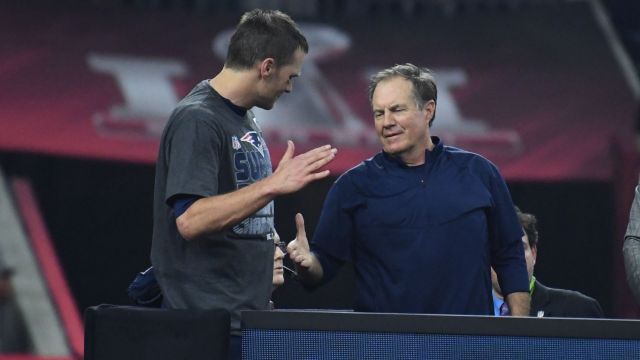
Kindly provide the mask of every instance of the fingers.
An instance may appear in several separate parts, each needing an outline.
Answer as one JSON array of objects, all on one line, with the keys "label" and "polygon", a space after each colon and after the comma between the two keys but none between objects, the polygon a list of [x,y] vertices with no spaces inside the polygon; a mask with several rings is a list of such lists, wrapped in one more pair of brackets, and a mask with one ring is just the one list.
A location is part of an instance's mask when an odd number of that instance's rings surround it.
[{"label": "fingers", "polygon": [[305,263],[308,263],[307,259],[309,251],[307,247],[306,249],[302,243],[301,238],[296,238],[290,242],[287,246],[287,253],[292,261],[299,266],[304,266]]},{"label": "fingers", "polygon": [[294,145],[293,141],[289,140],[287,142],[287,148],[280,161],[281,162],[290,160],[293,157],[295,149],[295,145]]},{"label": "fingers", "polygon": [[288,243],[286,249],[287,249],[287,253],[291,259],[291,260],[295,260],[293,254],[293,253],[297,251],[297,239],[294,239]]},{"label": "fingers", "polygon": [[[299,155],[295,157],[297,159],[308,166],[311,165],[315,167],[316,169],[324,165],[330,161],[334,158],[337,152],[337,148],[332,148],[331,145],[325,145],[313,149]],[[287,142],[287,148],[284,153],[282,157],[280,162],[285,162],[294,158],[295,147],[293,141],[289,140]],[[315,165],[315,164],[320,161],[320,164]]]},{"label": "fingers", "polygon": [[313,264],[310,251],[305,253],[306,254],[294,256],[293,254],[289,256],[291,259],[295,264],[298,267],[308,268]]},{"label": "fingers", "polygon": [[326,170],[319,172],[310,174],[306,177],[305,178],[305,182],[308,183],[327,177],[330,173],[330,170]]},{"label": "fingers", "polygon": [[337,151],[336,149],[332,149],[332,151],[328,153],[324,156],[319,158],[307,165],[306,170],[311,173],[317,170],[334,160]]},{"label": "fingers", "polygon": [[328,169],[316,174],[314,172],[326,165],[330,162],[334,160],[337,150],[328,145],[322,147],[314,149],[297,157],[304,161],[304,173],[307,174],[306,181],[311,181],[323,178],[329,175]]},{"label": "fingers", "polygon": [[309,158],[316,156],[319,153],[330,151],[332,149],[331,145],[327,144],[327,145],[320,146],[303,153],[298,156],[299,157],[304,159]]},{"label": "fingers", "polygon": [[287,251],[291,260],[295,262],[297,266],[308,267],[311,265],[311,260],[308,241],[305,228],[304,219],[301,213],[297,213],[295,217],[297,232],[296,239],[290,242],[287,247]]},{"label": "fingers", "polygon": [[303,215],[300,213],[295,214],[295,219],[297,231],[297,237],[295,238],[299,239],[304,238],[304,242],[308,243],[306,235],[306,230],[305,228]]},{"label": "fingers", "polygon": [[294,153],[294,145],[292,141],[288,141],[287,149],[273,175],[277,178],[272,183],[274,187],[274,192],[279,195],[283,194],[287,194],[298,190],[306,185],[311,181],[323,178],[330,174],[327,170],[314,173],[334,159],[338,149],[333,148],[329,145],[319,147],[297,156],[293,157]]},{"label": "fingers", "polygon": [[[325,164],[334,158],[337,152],[337,148],[332,148],[331,145],[326,145],[316,148],[315,148],[295,157],[298,159],[306,165],[304,166],[313,166],[316,162],[321,161],[326,159],[328,160],[324,162]],[[318,165],[316,169],[320,167],[323,165]]]}]

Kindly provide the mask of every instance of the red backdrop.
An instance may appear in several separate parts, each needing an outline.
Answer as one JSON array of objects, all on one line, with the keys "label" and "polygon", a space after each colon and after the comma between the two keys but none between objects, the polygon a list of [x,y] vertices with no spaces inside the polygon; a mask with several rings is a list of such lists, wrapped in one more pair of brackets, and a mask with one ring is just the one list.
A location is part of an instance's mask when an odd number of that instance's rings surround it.
[{"label": "red backdrop", "polygon": [[[286,138],[294,138],[300,150],[325,142],[331,142],[341,150],[331,169],[339,173],[378,151],[366,92],[367,78],[373,71],[398,63],[411,62],[434,69],[440,88],[437,117],[432,132],[451,144],[483,154],[497,164],[509,180],[608,180],[612,173],[610,138],[631,131],[635,107],[631,94],[585,3],[554,6],[551,11],[539,12],[535,8],[518,12],[467,14],[451,17],[427,17],[399,21],[359,19],[312,24],[300,22],[313,47],[300,79],[295,83],[293,93],[285,96],[272,112],[258,112],[275,162],[280,158]],[[151,163],[155,161],[159,134],[171,108],[196,82],[214,75],[223,64],[213,45],[219,40],[224,49],[224,32],[238,22],[236,16],[84,9],[23,9],[0,5],[0,149]]]}]

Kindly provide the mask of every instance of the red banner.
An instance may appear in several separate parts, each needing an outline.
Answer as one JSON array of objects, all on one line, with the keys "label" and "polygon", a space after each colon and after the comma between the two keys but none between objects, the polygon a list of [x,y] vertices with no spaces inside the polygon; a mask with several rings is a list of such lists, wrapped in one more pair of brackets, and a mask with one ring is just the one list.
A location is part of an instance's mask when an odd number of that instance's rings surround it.
[{"label": "red banner", "polygon": [[[433,69],[440,88],[437,115],[432,132],[450,144],[483,154],[497,164],[509,180],[605,180],[611,176],[610,139],[616,135],[632,131],[635,105],[621,73],[586,4],[574,3],[555,6],[545,11],[536,10],[470,14],[448,17],[428,16],[406,19],[351,19],[342,21],[299,23],[310,42],[310,53],[292,93],[284,96],[271,111],[256,110],[276,162],[281,156],[286,138],[295,140],[298,151],[326,142],[339,147],[339,155],[331,165],[333,172],[342,172],[379,150],[366,93],[367,77],[379,69],[398,63],[410,62]],[[85,9],[37,9],[21,10],[4,5],[0,7],[0,149],[150,163],[155,161],[159,135],[172,108],[199,80],[212,77],[221,68],[230,31],[238,20],[237,16]]]}]

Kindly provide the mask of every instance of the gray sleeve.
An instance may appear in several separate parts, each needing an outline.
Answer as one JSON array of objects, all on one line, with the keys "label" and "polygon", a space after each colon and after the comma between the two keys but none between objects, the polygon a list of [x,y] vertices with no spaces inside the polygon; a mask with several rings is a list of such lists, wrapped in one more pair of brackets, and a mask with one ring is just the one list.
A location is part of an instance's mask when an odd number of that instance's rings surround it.
[{"label": "gray sleeve", "polygon": [[223,139],[218,130],[212,127],[202,118],[207,115],[197,109],[184,112],[178,120],[174,122],[171,132],[167,137],[168,145],[165,149],[167,161],[167,180],[165,192],[165,201],[178,194],[184,194],[205,197],[218,194],[218,177],[222,159],[222,145]]},{"label": "gray sleeve", "polygon": [[635,195],[630,212],[630,216],[623,247],[623,251],[627,282],[635,297],[637,302],[640,303],[640,185],[635,188]]}]

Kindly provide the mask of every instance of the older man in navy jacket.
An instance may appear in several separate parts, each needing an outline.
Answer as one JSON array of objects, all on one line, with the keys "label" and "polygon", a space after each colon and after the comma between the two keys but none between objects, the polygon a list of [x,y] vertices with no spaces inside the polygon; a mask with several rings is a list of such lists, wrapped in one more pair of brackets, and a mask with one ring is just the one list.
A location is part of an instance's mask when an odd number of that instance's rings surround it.
[{"label": "older man in navy jacket", "polygon": [[327,196],[311,246],[307,243],[302,216],[296,215],[298,230],[297,238],[289,244],[288,253],[297,266],[299,278],[308,284],[318,284],[328,281],[345,261],[353,262],[356,275],[355,311],[492,315],[490,266],[496,269],[513,315],[527,316],[529,312],[528,281],[521,240],[522,234],[506,184],[495,166],[488,160],[476,154],[445,145],[439,138],[430,136],[430,128],[436,112],[437,88],[431,72],[410,64],[393,66],[374,75],[368,89],[373,111],[375,128],[382,146],[381,152],[345,173],[335,183]]}]

